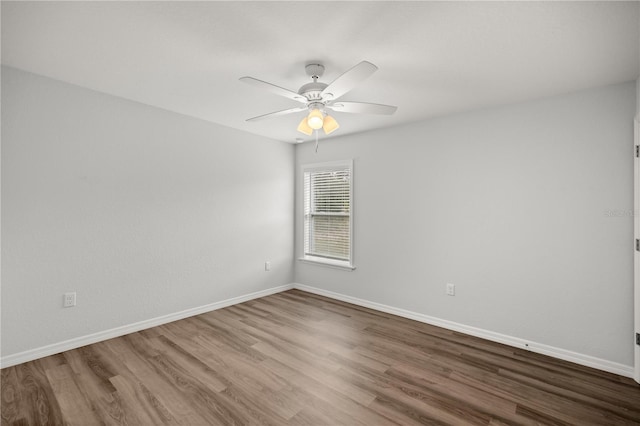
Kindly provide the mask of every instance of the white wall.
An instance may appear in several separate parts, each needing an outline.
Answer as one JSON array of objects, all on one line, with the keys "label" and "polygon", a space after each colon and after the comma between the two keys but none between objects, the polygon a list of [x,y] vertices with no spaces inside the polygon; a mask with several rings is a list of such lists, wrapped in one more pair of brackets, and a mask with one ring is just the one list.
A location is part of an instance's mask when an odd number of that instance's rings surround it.
[{"label": "white wall", "polygon": [[639,117],[640,115],[640,76],[636,81],[636,104],[637,104],[636,108],[636,112]]},{"label": "white wall", "polygon": [[[2,67],[2,357],[40,347],[290,283],[292,279],[294,164],[293,146],[16,70]],[[62,294],[68,291],[77,291],[78,307],[62,309]],[[272,272],[263,271],[266,259],[273,263]]]},{"label": "white wall", "polygon": [[[635,333],[640,333],[640,276],[638,276],[638,253],[635,251],[635,260],[636,266],[634,272],[634,283],[635,287],[634,294],[635,299],[634,303],[635,317],[635,325],[634,329]],[[635,209],[636,207],[635,222],[635,236],[636,238],[640,235],[640,230],[638,214],[638,200],[640,197],[640,188],[638,180],[638,175],[640,172],[637,165],[639,160],[636,160],[636,167],[634,179],[635,183],[634,188],[634,196],[636,199]],[[634,124],[636,125],[636,139],[634,144],[638,146],[640,128],[637,127],[640,123],[640,76],[636,81],[636,120]],[[640,384],[640,345],[635,345],[635,366],[634,379]]]},{"label": "white wall", "polygon": [[[295,281],[302,284],[569,351],[632,367],[633,361],[632,175],[633,118],[636,107],[635,81],[562,96],[435,119],[395,128],[322,141],[316,155],[311,144],[298,145],[295,157],[298,168],[300,164],[354,158],[354,262],[358,269],[350,272],[296,262]],[[300,201],[296,206],[296,255],[302,255]],[[456,284],[456,297],[445,296],[445,283]]]}]

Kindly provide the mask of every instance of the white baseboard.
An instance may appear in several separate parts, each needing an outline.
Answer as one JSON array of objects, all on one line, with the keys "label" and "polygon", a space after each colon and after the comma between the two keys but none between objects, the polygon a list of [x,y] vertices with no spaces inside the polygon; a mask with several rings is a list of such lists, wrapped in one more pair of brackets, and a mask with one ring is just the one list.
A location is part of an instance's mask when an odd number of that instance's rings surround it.
[{"label": "white baseboard", "polygon": [[139,331],[208,312],[262,297],[288,290],[293,288],[293,284],[288,284],[244,295],[166,315],[111,329],[45,346],[6,356],[0,358],[0,368],[4,368],[62,352]]},{"label": "white baseboard", "polygon": [[390,306],[326,290],[297,283],[293,283],[293,288],[360,306],[410,319],[492,341],[546,355],[578,364],[609,372],[630,378],[634,378],[634,367],[551,346],[538,343],[454,322]]},{"label": "white baseboard", "polygon": [[633,367],[578,353],[462,324],[346,295],[297,283],[280,286],[174,313],[115,328],[6,356],[0,358],[0,369],[62,352],[146,329],[201,314],[295,288],[307,292],[346,302],[459,332],[515,347],[546,355],[631,378],[635,377]]}]

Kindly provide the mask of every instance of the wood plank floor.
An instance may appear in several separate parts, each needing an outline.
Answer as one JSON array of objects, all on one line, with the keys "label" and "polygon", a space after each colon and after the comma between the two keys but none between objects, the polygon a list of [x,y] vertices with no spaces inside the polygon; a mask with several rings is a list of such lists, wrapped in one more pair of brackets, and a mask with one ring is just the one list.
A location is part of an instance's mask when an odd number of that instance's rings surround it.
[{"label": "wood plank floor", "polygon": [[409,425],[418,424],[609,425],[640,424],[640,385],[622,377],[300,291],[292,290],[12,367],[2,369],[2,425],[232,425]]}]

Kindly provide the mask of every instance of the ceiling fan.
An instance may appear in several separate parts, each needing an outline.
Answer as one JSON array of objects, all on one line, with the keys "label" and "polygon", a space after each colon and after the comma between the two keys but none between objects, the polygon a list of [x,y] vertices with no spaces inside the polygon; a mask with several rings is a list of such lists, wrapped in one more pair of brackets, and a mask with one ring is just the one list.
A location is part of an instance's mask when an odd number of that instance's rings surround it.
[{"label": "ceiling fan", "polygon": [[304,85],[296,92],[250,77],[243,77],[239,79],[243,82],[266,89],[276,94],[304,104],[298,107],[270,113],[247,119],[246,121],[255,121],[308,110],[308,115],[304,117],[298,126],[297,130],[307,135],[312,135],[313,131],[322,128],[327,135],[339,128],[339,123],[327,112],[332,111],[340,112],[391,115],[396,111],[397,106],[358,102],[336,101],[343,95],[377,71],[378,67],[368,61],[362,61],[338,77],[330,84],[322,83],[317,80],[323,75],[325,67],[321,64],[315,63],[306,65],[305,70],[307,74],[313,81]]}]

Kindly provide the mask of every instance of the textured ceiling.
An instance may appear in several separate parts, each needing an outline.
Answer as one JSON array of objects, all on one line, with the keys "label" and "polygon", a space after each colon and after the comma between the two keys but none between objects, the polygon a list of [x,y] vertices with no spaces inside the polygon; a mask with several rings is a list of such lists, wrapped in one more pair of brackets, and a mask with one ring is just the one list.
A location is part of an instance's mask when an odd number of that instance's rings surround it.
[{"label": "textured ceiling", "polygon": [[372,116],[334,113],[342,127],[333,135],[343,135],[482,107],[516,102],[636,79],[640,71],[640,2],[183,2],[2,2],[2,63],[81,86],[287,142],[306,136],[294,131],[304,112],[247,124],[246,118],[297,106],[295,102],[237,81],[241,76],[251,76],[295,91],[309,80],[304,71],[304,64],[318,61],[327,67],[322,81],[328,83],[363,59],[378,65],[379,70],[341,99],[395,105],[399,108],[394,116]]}]

